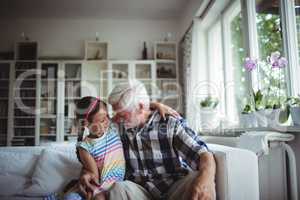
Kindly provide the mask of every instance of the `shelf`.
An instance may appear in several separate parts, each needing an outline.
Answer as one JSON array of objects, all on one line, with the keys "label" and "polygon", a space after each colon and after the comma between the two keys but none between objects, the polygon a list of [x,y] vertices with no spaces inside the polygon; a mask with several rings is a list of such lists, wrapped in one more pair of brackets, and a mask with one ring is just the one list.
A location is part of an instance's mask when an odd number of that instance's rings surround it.
[{"label": "shelf", "polygon": [[34,97],[16,97],[13,99],[17,100],[21,99],[22,100],[36,100],[36,98]]},{"label": "shelf", "polygon": [[78,137],[78,135],[76,134],[64,134],[64,136],[69,136]]},{"label": "shelf", "polygon": [[29,91],[36,90],[36,88],[31,87],[33,88],[27,87],[29,88],[14,88],[14,91],[21,91],[24,90],[22,91],[26,90]]},{"label": "shelf", "polygon": [[[22,79],[22,82],[27,81],[37,81],[37,79],[35,78],[30,78],[26,79],[26,77],[23,81]],[[16,77],[16,79],[17,79],[17,78]]]},{"label": "shelf", "polygon": [[73,82],[74,80],[74,82],[78,81],[82,81],[82,79],[76,79],[72,78],[74,79],[70,78],[66,78],[68,79],[65,78],[65,79],[66,83],[68,81],[69,82]]},{"label": "shelf", "polygon": [[35,126],[15,126],[13,127],[17,129],[22,128],[35,128]]},{"label": "shelf", "polygon": [[26,116],[22,117],[18,116],[14,116],[15,119],[33,119],[37,117],[34,116]]},{"label": "shelf", "polygon": [[48,81],[50,82],[51,81],[55,82],[56,81],[59,79],[49,78],[41,78],[41,81],[45,82]]},{"label": "shelf", "polygon": [[17,136],[15,135],[13,140],[15,140],[23,138],[35,138],[35,136]]},{"label": "shelf", "polygon": [[55,97],[42,97],[39,99],[44,100],[57,100],[57,98]]},{"label": "shelf", "polygon": [[52,137],[56,136],[56,134],[40,134],[41,137]]},{"label": "shelf", "polygon": [[159,64],[161,63],[164,64],[166,63],[171,64],[176,64],[176,60],[166,59],[158,59],[155,61]]},{"label": "shelf", "polygon": [[54,57],[49,56],[47,57],[40,57],[37,59],[43,61],[43,64],[49,62],[49,63],[53,62],[64,61],[81,61],[84,59],[80,57],[64,56],[52,56]]},{"label": "shelf", "polygon": [[43,114],[39,116],[41,117],[39,118],[44,119],[53,119],[57,118],[57,116],[52,114],[45,114],[47,115]]},{"label": "shelf", "polygon": [[36,58],[35,60],[27,60],[23,59],[25,60],[19,59],[14,60],[19,63],[25,62],[29,62],[33,63],[37,62]]}]

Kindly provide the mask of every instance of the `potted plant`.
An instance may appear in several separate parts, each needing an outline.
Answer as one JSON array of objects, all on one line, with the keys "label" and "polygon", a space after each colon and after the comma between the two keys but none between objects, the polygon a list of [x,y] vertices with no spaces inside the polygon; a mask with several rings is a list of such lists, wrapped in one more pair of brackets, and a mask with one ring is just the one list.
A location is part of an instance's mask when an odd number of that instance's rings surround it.
[{"label": "potted plant", "polygon": [[[257,91],[257,93],[254,93],[253,96],[255,108],[255,114],[257,118],[258,125],[262,127],[267,127],[268,125],[272,126],[278,123],[279,121],[282,105],[282,94],[281,85],[283,81],[281,74],[281,69],[287,66],[287,59],[281,56],[279,52],[274,52],[264,61],[259,61],[256,59],[246,58],[244,65],[245,69],[250,73],[259,65],[261,69],[265,70],[264,73],[266,77],[267,83],[264,84],[269,86]],[[264,96],[262,93],[263,90]]]},{"label": "potted plant", "polygon": [[255,110],[254,114],[257,120],[257,125],[260,127],[267,127],[268,123],[267,117],[267,113],[268,111],[264,108],[266,108],[265,103],[265,98],[261,90],[259,90],[255,93],[256,92],[253,92],[254,100]]},{"label": "potted plant", "polygon": [[252,106],[250,104],[246,104],[245,107],[244,107],[240,117],[240,124],[241,124],[243,128],[252,128],[257,126],[257,120],[254,114],[254,110]]},{"label": "potted plant", "polygon": [[219,122],[218,115],[216,108],[218,106],[219,102],[220,101],[216,98],[209,96],[200,102],[201,111],[200,109],[201,125],[202,129],[210,129],[215,128],[219,126]]},{"label": "potted plant", "polygon": [[297,96],[299,97],[289,97],[287,100],[288,104],[292,119],[294,125],[299,126],[300,126],[300,95]]}]

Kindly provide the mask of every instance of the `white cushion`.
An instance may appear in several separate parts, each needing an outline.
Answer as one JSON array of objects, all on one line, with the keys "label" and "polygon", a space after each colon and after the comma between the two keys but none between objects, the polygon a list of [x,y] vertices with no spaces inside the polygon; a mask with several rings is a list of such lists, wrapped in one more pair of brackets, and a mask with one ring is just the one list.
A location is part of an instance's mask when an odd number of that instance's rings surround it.
[{"label": "white cushion", "polygon": [[29,187],[24,190],[24,195],[31,196],[36,196],[45,195],[61,191],[66,184],[72,179],[75,179],[79,177],[81,168],[81,165],[74,156],[70,156],[70,154],[65,155],[63,152],[48,149],[44,149],[41,154],[37,164],[34,171],[32,178],[32,183]]},{"label": "white cushion", "polygon": [[[26,183],[28,180],[26,177],[17,175],[9,174],[1,174],[0,177],[0,196],[8,196],[23,194],[22,193]],[[4,199],[1,197],[0,197],[0,199]]]},{"label": "white cushion", "polygon": [[252,152],[247,150],[236,148],[228,147],[221,145],[209,144],[208,146],[214,153],[215,158],[217,166],[216,173],[217,199],[222,200],[259,200],[259,189],[258,166],[258,160],[256,155]]},{"label": "white cushion", "polygon": [[39,156],[37,155],[24,152],[20,151],[14,151],[16,152],[10,151],[4,151],[0,152],[0,161],[1,159],[0,166],[0,174],[13,174],[17,175],[30,177],[32,175],[34,167],[36,164]]}]

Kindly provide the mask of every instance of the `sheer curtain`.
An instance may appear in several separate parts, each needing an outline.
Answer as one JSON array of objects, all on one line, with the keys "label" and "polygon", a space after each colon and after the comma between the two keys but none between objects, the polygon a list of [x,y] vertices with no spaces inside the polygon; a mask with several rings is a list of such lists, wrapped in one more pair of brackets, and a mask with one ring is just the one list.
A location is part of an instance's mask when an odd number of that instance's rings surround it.
[{"label": "sheer curtain", "polygon": [[209,83],[207,79],[208,78],[207,67],[207,43],[205,31],[202,28],[199,19],[194,19],[192,28],[191,32],[192,38],[190,60],[190,67],[187,67],[186,72],[186,117],[189,124],[194,130],[199,131],[201,127],[200,110],[200,101],[203,97],[207,96],[208,92]]},{"label": "sheer curtain", "polygon": [[182,90],[183,95],[184,93],[182,100],[183,114],[185,118],[187,114],[187,99],[185,98],[187,93],[187,86],[190,75],[189,72],[190,72],[191,64],[191,60],[192,40],[192,26],[191,26],[184,36],[180,44],[180,58],[181,66],[179,70],[180,74],[181,74],[179,78]]}]

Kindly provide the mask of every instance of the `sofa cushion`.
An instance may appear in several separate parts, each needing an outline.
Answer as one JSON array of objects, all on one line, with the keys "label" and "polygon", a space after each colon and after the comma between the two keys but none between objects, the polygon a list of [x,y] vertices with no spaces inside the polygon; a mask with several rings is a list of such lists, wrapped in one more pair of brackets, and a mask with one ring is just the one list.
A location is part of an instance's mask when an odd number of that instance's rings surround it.
[{"label": "sofa cushion", "polygon": [[26,177],[18,175],[10,174],[1,174],[0,176],[0,199],[4,199],[1,196],[9,196],[22,194],[22,192],[25,187],[26,183],[28,180]]},{"label": "sofa cushion", "polygon": [[50,194],[56,192],[58,192],[62,190],[66,183],[75,178],[75,179],[79,177],[81,168],[81,164],[77,161],[76,157],[66,155],[62,152],[54,150],[51,150],[46,148],[42,152],[39,159],[34,171],[32,178],[32,183],[29,187],[24,190],[24,194],[28,196],[37,196]]},{"label": "sofa cushion", "polygon": [[27,153],[26,151],[1,151],[0,154],[0,161],[1,159],[0,166],[0,174],[13,174],[22,176],[31,177],[34,168],[36,164],[39,157],[39,155]]}]

